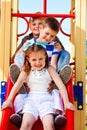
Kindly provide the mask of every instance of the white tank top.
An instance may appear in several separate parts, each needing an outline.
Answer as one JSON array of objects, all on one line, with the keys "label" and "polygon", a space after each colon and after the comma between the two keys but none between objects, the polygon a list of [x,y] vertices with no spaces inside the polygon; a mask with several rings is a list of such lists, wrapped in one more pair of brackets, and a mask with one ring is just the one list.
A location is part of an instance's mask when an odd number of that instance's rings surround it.
[{"label": "white tank top", "polygon": [[31,69],[33,70],[31,70],[29,75],[27,79],[27,82],[30,89],[30,92],[36,92],[34,93],[39,92],[47,92],[47,88],[48,88],[50,83],[52,80],[50,75],[47,69],[43,68],[45,69],[43,69],[39,71]]}]

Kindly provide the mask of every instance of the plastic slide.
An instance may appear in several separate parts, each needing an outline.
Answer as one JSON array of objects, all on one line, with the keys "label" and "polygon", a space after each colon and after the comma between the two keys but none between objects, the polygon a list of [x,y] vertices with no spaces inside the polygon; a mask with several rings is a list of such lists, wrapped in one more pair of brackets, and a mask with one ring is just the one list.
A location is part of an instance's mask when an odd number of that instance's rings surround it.
[{"label": "plastic slide", "polygon": [[[0,130],[19,130],[15,125],[10,122],[9,118],[12,113],[14,113],[14,110],[10,109],[12,108],[8,108],[4,110],[3,109],[2,114],[1,123]],[[67,109],[66,114],[67,122],[65,126],[63,126],[60,130],[74,130],[74,111],[68,110]],[[73,92],[72,79],[70,79],[70,80],[67,85],[66,85],[70,101],[73,102],[74,97],[72,96],[74,95]],[[6,98],[7,98],[13,85],[10,79],[10,78],[9,76],[7,80],[6,91]],[[33,130],[43,130],[43,127],[40,120],[38,118],[38,120],[34,125],[32,129]],[[56,130],[59,130],[59,129],[56,128]]]}]

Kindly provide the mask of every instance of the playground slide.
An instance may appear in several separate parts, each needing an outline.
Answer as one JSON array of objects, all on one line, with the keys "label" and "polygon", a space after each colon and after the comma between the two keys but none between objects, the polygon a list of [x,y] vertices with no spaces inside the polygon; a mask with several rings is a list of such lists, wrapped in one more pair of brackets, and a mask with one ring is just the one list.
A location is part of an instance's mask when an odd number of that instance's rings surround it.
[{"label": "playground slide", "polygon": [[[11,109],[9,108],[4,110],[3,109],[2,114],[1,123],[0,130],[19,130],[17,127],[10,122],[9,118],[12,113],[13,113],[15,112]],[[67,122],[65,126],[60,129],[61,130],[74,130],[74,112],[70,110],[67,110],[66,113]],[[72,79],[71,79],[66,86],[67,88],[67,89],[69,96],[70,101],[73,102],[73,98],[74,100],[73,95],[75,94],[73,94]],[[6,91],[6,98],[7,98],[13,85],[10,79],[10,78],[9,76],[7,80]],[[40,120],[38,120],[34,125],[32,129],[33,130],[43,130],[43,127]],[[58,129],[56,128],[56,130],[60,130]]]}]

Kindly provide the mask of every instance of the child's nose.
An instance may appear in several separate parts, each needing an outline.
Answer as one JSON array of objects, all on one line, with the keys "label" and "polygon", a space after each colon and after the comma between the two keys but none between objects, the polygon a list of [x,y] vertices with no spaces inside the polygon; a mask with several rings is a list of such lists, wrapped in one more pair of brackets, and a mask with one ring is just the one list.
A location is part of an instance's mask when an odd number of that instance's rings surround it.
[{"label": "child's nose", "polygon": [[37,23],[36,27],[39,28],[39,25]]},{"label": "child's nose", "polygon": [[48,42],[51,38],[51,36],[48,36],[47,38]]},{"label": "child's nose", "polygon": [[37,60],[36,62],[37,66],[39,64],[39,60]]}]

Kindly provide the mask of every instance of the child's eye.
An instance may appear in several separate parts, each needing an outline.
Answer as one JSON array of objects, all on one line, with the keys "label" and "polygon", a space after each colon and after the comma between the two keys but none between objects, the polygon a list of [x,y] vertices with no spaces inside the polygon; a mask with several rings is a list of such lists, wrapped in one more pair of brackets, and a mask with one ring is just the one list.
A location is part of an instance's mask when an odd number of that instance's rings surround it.
[{"label": "child's eye", "polygon": [[46,33],[46,35],[49,35],[49,33]]},{"label": "child's eye", "polygon": [[43,60],[43,58],[38,59],[41,60]]},{"label": "child's eye", "polygon": [[54,38],[53,34],[52,36],[51,34],[51,38]]},{"label": "child's eye", "polygon": [[36,61],[36,59],[32,59],[32,61]]},{"label": "child's eye", "polygon": [[39,23],[39,25],[42,25],[42,23]]},{"label": "child's eye", "polygon": [[37,24],[34,24],[36,23],[32,24],[34,26]]}]

